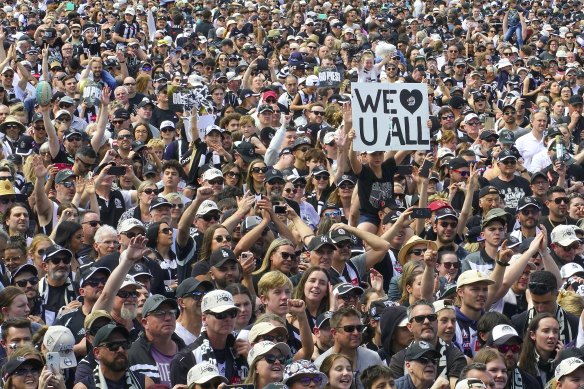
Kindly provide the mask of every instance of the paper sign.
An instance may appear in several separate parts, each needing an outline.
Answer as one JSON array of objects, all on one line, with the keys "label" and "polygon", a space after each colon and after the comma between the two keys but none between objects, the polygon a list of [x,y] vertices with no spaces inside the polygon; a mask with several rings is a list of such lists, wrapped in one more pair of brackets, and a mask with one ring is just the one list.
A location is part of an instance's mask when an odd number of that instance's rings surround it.
[{"label": "paper sign", "polygon": [[430,131],[427,125],[429,114],[427,92],[427,85],[420,83],[401,83],[395,84],[373,83],[351,83],[353,124],[356,134],[353,146],[354,151],[420,150],[428,149],[430,145]]},{"label": "paper sign", "polygon": [[320,68],[318,73],[319,81],[319,87],[338,87],[343,80],[343,73],[335,67],[328,67],[326,68]]}]

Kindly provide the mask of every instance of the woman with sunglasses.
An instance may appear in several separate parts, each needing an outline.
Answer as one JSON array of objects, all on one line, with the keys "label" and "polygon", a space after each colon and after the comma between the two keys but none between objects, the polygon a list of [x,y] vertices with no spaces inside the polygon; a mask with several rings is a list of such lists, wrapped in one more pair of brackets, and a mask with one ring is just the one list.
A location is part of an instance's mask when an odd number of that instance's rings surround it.
[{"label": "woman with sunglasses", "polygon": [[266,173],[268,169],[267,165],[260,158],[251,162],[248,169],[247,176],[246,190],[248,190],[254,195],[265,194],[265,190],[264,183]]},{"label": "woman with sunglasses", "polygon": [[222,169],[223,176],[225,181],[224,180],[224,185],[228,186],[242,188],[242,176],[240,167],[236,164],[231,162],[224,165]]},{"label": "woman with sunglasses", "polygon": [[563,348],[563,344],[559,338],[560,325],[555,316],[547,312],[536,314],[531,321],[524,337],[519,358],[518,366],[535,377],[543,387],[554,377],[554,362],[560,352]]},{"label": "woman with sunglasses", "polygon": [[313,362],[303,359],[301,360],[294,361],[286,366],[284,370],[283,383],[290,389],[306,389],[307,387],[319,389],[324,388],[328,381],[327,377],[324,373],[320,372]]},{"label": "woman with sunglasses", "polygon": [[306,197],[308,203],[312,205],[319,214],[322,212],[324,205],[328,203],[328,199],[331,193],[335,190],[336,186],[330,182],[330,174],[326,167],[321,165],[314,168],[310,176],[311,180],[308,182],[307,187],[308,194]]},{"label": "woman with sunglasses", "polygon": [[177,275],[178,263],[187,259],[182,257],[185,253],[180,252],[176,253],[171,249],[173,242],[173,230],[166,222],[157,222],[149,225],[146,234],[148,239],[147,246],[152,249],[156,256],[164,275],[164,282],[167,296],[173,296],[178,284],[178,273]]},{"label": "woman with sunglasses", "polygon": [[289,240],[284,238],[276,238],[269,246],[264,257],[260,268],[252,273],[254,286],[257,291],[257,284],[262,276],[266,273],[276,270],[290,276],[294,261],[297,261],[294,244]]},{"label": "woman with sunglasses", "polygon": [[193,267],[192,277],[195,277],[201,275],[208,275],[210,268],[209,258],[212,252],[221,248],[232,249],[232,237],[227,229],[222,224],[212,224],[205,229],[201,244],[199,245],[200,249],[198,257],[198,260]]},{"label": "woman with sunglasses", "polygon": [[253,345],[248,355],[247,360],[249,367],[249,373],[243,384],[253,384],[255,388],[263,388],[269,384],[274,383],[278,383],[282,381],[284,372],[284,367],[290,357],[291,351],[289,346],[284,342],[275,343],[268,341],[261,341]]},{"label": "woman with sunglasses", "polygon": [[157,185],[149,181],[142,181],[137,190],[138,204],[134,207],[129,209],[123,213],[119,220],[118,225],[125,220],[129,218],[135,218],[141,221],[145,224],[149,223],[151,219],[149,208],[151,201],[158,196],[158,190]]},{"label": "woman with sunglasses", "polygon": [[171,193],[162,196],[172,204],[171,213],[171,228],[178,228],[178,223],[184,211],[184,205],[181,198],[180,194],[175,192]]},{"label": "woman with sunglasses", "polygon": [[64,389],[64,383],[61,375],[59,375],[60,379],[48,369],[43,369],[43,361],[36,355],[30,354],[25,357],[12,357],[7,360],[3,369],[3,379],[4,383],[3,387],[7,389],[31,389],[44,388],[51,383],[56,388],[61,388],[56,384],[61,384]]},{"label": "woman with sunglasses", "polygon": [[326,374],[328,379],[328,383],[325,387],[325,389],[350,389],[353,384],[353,363],[345,354],[333,353],[325,358],[320,367],[320,371]]}]

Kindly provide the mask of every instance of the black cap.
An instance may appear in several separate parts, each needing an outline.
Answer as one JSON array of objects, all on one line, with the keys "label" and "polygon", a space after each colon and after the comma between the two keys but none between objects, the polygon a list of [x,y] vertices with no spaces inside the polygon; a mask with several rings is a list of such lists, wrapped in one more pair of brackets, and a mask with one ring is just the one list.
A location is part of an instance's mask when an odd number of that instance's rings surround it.
[{"label": "black cap", "polygon": [[269,169],[266,173],[265,180],[264,182],[269,182],[275,180],[280,180],[285,183],[284,177],[281,171],[277,169],[271,168],[273,169]]},{"label": "black cap", "polygon": [[96,273],[101,272],[105,274],[107,278],[108,277],[112,274],[111,273],[110,269],[106,267],[90,266],[88,267],[82,268],[81,273],[81,275],[80,286],[83,287],[85,282],[93,277]]},{"label": "black cap", "polygon": [[479,198],[481,198],[487,195],[494,194],[501,196],[499,191],[496,187],[492,186],[486,186],[482,188],[481,188],[479,192]]},{"label": "black cap", "polygon": [[149,207],[149,211],[151,211],[156,208],[163,206],[167,206],[171,207],[173,206],[169,201],[162,197],[155,197],[151,202]]},{"label": "black cap", "polygon": [[239,96],[241,100],[245,100],[243,99],[253,96],[259,96],[259,94],[255,94],[251,89],[242,89],[240,92]]},{"label": "black cap", "polygon": [[237,262],[237,258],[232,250],[222,248],[214,251],[211,255],[209,261],[211,267],[219,267],[228,261],[232,261]]},{"label": "black cap", "polygon": [[11,272],[10,279],[10,284],[14,286],[14,281],[16,277],[20,274],[25,272],[29,272],[33,274],[36,277],[38,277],[38,271],[37,269],[34,265],[27,263],[23,265],[22,265],[15,270],[15,271]]},{"label": "black cap", "polygon": [[[141,263],[136,263],[129,269],[128,274],[129,275],[135,278],[135,277],[145,275],[151,277],[149,278],[153,278],[152,274],[147,266]],[[140,225],[136,225],[137,228]]]},{"label": "black cap", "polygon": [[383,224],[394,223],[397,221],[402,212],[398,210],[394,210],[394,211],[387,213],[383,218],[382,222]]},{"label": "black cap", "polygon": [[575,94],[576,95],[572,95],[569,99],[569,104],[572,105],[583,105],[584,103],[582,96]]},{"label": "black cap", "polygon": [[331,239],[328,235],[320,235],[318,236],[313,237],[308,246],[308,250],[311,251],[315,251],[324,246],[327,245],[331,247],[334,251],[336,247]]},{"label": "black cap", "polygon": [[530,182],[532,185],[536,178],[540,177],[545,179],[549,181],[547,176],[544,172],[540,171],[537,172],[535,172],[531,177]]},{"label": "black cap", "polygon": [[405,354],[405,361],[412,361],[418,359],[423,356],[435,359],[439,358],[442,355],[434,349],[430,343],[420,340],[422,341],[415,341],[410,344],[407,348]]},{"label": "black cap", "polygon": [[517,207],[517,211],[519,211],[525,208],[530,206],[535,207],[539,210],[541,207],[539,203],[535,198],[531,196],[527,196],[520,199],[519,199]]},{"label": "black cap", "polygon": [[250,163],[254,160],[260,158],[255,152],[255,147],[254,145],[250,143],[245,141],[241,141],[236,145],[234,149],[242,158],[245,162],[249,164]]},{"label": "black cap", "polygon": [[450,169],[457,169],[465,167],[470,167],[469,162],[462,158],[458,157],[454,158],[453,158],[449,161],[448,165]]},{"label": "black cap", "polygon": [[43,115],[41,112],[38,112],[33,115],[32,120],[31,122],[34,123],[44,120]]},{"label": "black cap", "polygon": [[435,214],[435,220],[437,221],[441,219],[448,218],[453,218],[458,220],[458,216],[456,212],[451,208],[442,208],[438,210],[437,210]]},{"label": "black cap", "polygon": [[320,329],[323,325],[331,319],[334,313],[333,311],[325,311],[316,318],[315,327]]},{"label": "black cap", "polygon": [[2,376],[5,383],[11,375],[20,368],[23,364],[29,364],[36,368],[40,371],[43,367],[43,363],[37,359],[31,357],[27,358],[23,357],[17,357],[8,360],[3,367],[2,372]]},{"label": "black cap", "polygon": [[130,114],[129,113],[126,109],[122,108],[118,108],[114,113],[114,119],[120,119],[127,120],[130,118]]},{"label": "black cap", "polygon": [[153,101],[146,97],[144,97],[137,106],[139,108],[141,108],[148,105],[152,106],[153,108],[155,107],[155,103]]},{"label": "black cap", "polygon": [[502,161],[506,159],[513,159],[517,160],[517,157],[509,150],[506,149],[502,151],[498,154],[497,161]]},{"label": "black cap", "polygon": [[261,104],[258,109],[258,113],[262,113],[268,111],[272,113],[274,112],[274,110],[272,106],[268,104]]},{"label": "black cap", "polygon": [[73,257],[73,255],[71,251],[57,244],[54,244],[45,249],[45,253],[43,256],[43,262],[45,262],[49,259],[55,256],[59,253],[64,253],[71,257]]},{"label": "black cap", "polygon": [[16,154],[19,156],[27,156],[33,153],[33,148],[34,138],[30,136],[26,135],[22,135],[18,138],[16,150]]},{"label": "black cap", "polygon": [[494,131],[488,130],[484,131],[480,134],[480,140],[485,140],[489,138],[495,137],[497,139],[499,138],[499,134],[498,136]]},{"label": "black cap", "polygon": [[339,228],[329,232],[329,235],[334,244],[337,244],[344,241],[351,241],[352,239],[351,234],[350,234],[343,228]]},{"label": "black cap", "polygon": [[204,287],[207,292],[208,292],[214,289],[213,285],[210,281],[206,280],[198,280],[192,277],[189,277],[182,281],[180,285],[176,288],[176,298],[182,297],[193,292],[200,287]]},{"label": "black cap", "polygon": [[123,335],[127,339],[129,339],[130,335],[128,330],[123,326],[115,324],[110,324],[105,325],[98,330],[96,334],[92,343],[94,347],[97,347],[104,342],[107,341],[114,332],[117,332]]},{"label": "black cap", "polygon": [[338,186],[345,182],[351,182],[353,185],[357,182],[357,178],[351,175],[343,174],[342,176],[337,179],[336,184]]}]

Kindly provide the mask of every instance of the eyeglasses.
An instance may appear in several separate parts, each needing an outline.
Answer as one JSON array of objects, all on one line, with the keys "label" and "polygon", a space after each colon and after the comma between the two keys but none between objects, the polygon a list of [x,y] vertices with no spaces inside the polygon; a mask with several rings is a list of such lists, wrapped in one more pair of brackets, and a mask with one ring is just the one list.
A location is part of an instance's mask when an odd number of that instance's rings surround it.
[{"label": "eyeglasses", "polygon": [[455,169],[451,170],[461,175],[463,177],[469,177],[470,175],[470,171],[461,170]]},{"label": "eyeglasses", "polygon": [[47,260],[55,265],[62,263],[66,265],[70,264],[72,260],[72,258],[70,257],[52,257]]},{"label": "eyeglasses", "polygon": [[95,288],[96,287],[97,287],[100,285],[105,285],[107,281],[107,279],[103,278],[96,278],[98,279],[93,278],[95,279],[86,280],[84,283],[84,285],[88,285]]},{"label": "eyeglasses", "polygon": [[428,315],[419,315],[415,316],[410,319],[410,322],[414,321],[419,324],[423,323],[426,319],[430,322],[433,322],[437,320],[437,314],[430,314]]},{"label": "eyeglasses", "polygon": [[268,170],[268,168],[266,167],[253,167],[251,170],[252,173],[266,173]]},{"label": "eyeglasses", "polygon": [[312,176],[318,181],[328,181],[330,179],[330,175],[326,174],[318,174],[320,175],[316,175]]},{"label": "eyeglasses", "polygon": [[286,342],[287,340],[287,336],[281,335],[271,336],[273,335],[262,335],[260,338],[261,341],[268,341],[276,343],[281,342]]},{"label": "eyeglasses", "polygon": [[420,363],[425,365],[430,364],[430,363],[435,365],[437,364],[437,360],[433,358],[424,357],[420,357],[415,360]]},{"label": "eyeglasses", "polygon": [[231,310],[229,311],[220,313],[208,312],[207,314],[215,317],[216,319],[221,320],[228,318],[234,319],[237,315],[238,314],[238,310]]},{"label": "eyeglasses", "polygon": [[224,179],[222,178],[215,178],[217,179],[209,180],[208,182],[209,184],[214,185],[223,185],[224,183]]},{"label": "eyeglasses", "polygon": [[445,269],[452,269],[450,268],[458,269],[460,265],[458,262],[443,262],[442,265],[443,265]]},{"label": "eyeglasses", "polygon": [[211,220],[217,221],[221,218],[220,217],[218,214],[206,214],[202,216],[202,219],[207,222],[213,221]]},{"label": "eyeglasses", "polygon": [[279,356],[278,358],[277,356],[270,354],[264,355],[264,360],[269,364],[274,364],[277,360],[280,364],[284,365],[286,363],[287,359],[287,357],[283,356]]},{"label": "eyeglasses", "polygon": [[447,115],[445,116],[441,116],[441,119],[444,120],[449,120],[454,119],[454,115]]},{"label": "eyeglasses", "polygon": [[225,175],[229,177],[230,178],[235,178],[239,179],[243,176],[240,173],[228,171]]},{"label": "eyeglasses", "polygon": [[27,284],[30,284],[32,286],[34,286],[38,284],[39,280],[37,277],[32,277],[32,278],[15,281],[15,284],[20,287],[23,288],[27,286]]},{"label": "eyeglasses", "polygon": [[502,353],[502,354],[506,354],[510,349],[513,353],[519,353],[521,348],[520,345],[515,344],[513,345],[501,345],[497,346],[498,351]]},{"label": "eyeglasses", "polygon": [[360,333],[364,330],[365,326],[361,324],[359,325],[348,325],[337,327],[335,328],[340,329],[347,333],[352,333],[356,331]]},{"label": "eyeglasses", "polygon": [[40,375],[40,371],[42,371],[38,368],[32,367],[28,368],[20,368],[13,372],[13,375],[18,376],[35,375]]},{"label": "eyeglasses", "polygon": [[145,234],[141,233],[137,233],[129,231],[127,232],[120,233],[125,236],[129,239],[131,239],[138,236],[142,236]]},{"label": "eyeglasses", "polygon": [[229,235],[223,236],[219,235],[214,238],[216,242],[221,243],[224,241],[229,242],[233,241],[232,240],[232,237]]},{"label": "eyeglasses", "polygon": [[173,231],[172,228],[166,227],[161,229],[160,228],[159,232],[167,235],[172,234]]},{"label": "eyeglasses", "polygon": [[313,113],[315,115],[320,116],[324,116],[324,111],[311,111],[311,113]]},{"label": "eyeglasses", "polygon": [[131,346],[131,342],[127,341],[120,341],[116,342],[110,342],[99,345],[99,347],[106,347],[109,351],[114,352],[118,351],[121,346],[123,350],[129,350]]},{"label": "eyeglasses", "polygon": [[558,205],[562,203],[567,204],[569,203],[569,198],[567,197],[559,197],[555,199],[554,198],[554,203]]},{"label": "eyeglasses", "polygon": [[82,224],[88,224],[92,227],[95,227],[103,225],[101,221],[89,221],[87,222],[82,222]]},{"label": "eyeglasses", "polygon": [[118,291],[117,294],[117,296],[123,299],[132,298],[137,298],[139,297],[139,293],[136,291]]},{"label": "eyeglasses", "polygon": [[439,221],[438,223],[441,227],[446,228],[450,227],[451,228],[456,228],[458,224],[458,222],[456,221],[450,221],[452,222],[444,221]]},{"label": "eyeglasses", "polygon": [[427,250],[428,249],[413,249],[415,250],[411,250],[409,253],[414,255],[419,256],[423,255]]},{"label": "eyeglasses", "polygon": [[146,316],[153,316],[159,319],[163,319],[169,316],[172,318],[176,318],[177,316],[178,310],[176,309],[170,309],[168,310],[156,310],[151,312]]}]

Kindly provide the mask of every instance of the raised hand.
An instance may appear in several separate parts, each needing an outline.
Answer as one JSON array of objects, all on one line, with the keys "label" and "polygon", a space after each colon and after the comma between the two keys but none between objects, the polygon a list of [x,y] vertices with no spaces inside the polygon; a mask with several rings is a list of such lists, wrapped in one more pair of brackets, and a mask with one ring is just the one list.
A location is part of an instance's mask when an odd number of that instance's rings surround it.
[{"label": "raised hand", "polygon": [[100,97],[100,101],[103,106],[109,105],[110,101],[111,90],[112,89],[107,86],[105,86],[102,90],[101,96]]},{"label": "raised hand", "polygon": [[146,246],[148,239],[142,235],[138,235],[130,240],[128,247],[125,251],[126,251],[126,259],[132,262],[136,262],[142,259]]}]

